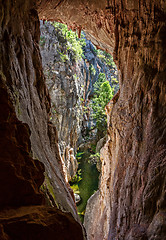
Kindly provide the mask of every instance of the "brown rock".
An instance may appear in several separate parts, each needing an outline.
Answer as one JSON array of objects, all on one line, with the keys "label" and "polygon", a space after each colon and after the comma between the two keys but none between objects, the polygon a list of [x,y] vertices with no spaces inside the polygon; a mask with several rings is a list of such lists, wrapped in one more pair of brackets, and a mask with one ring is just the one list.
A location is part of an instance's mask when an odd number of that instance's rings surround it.
[{"label": "brown rock", "polygon": [[[26,124],[23,126],[29,126],[31,133],[31,147],[29,144],[29,150],[34,158],[39,159],[45,166],[46,171],[54,190],[54,194],[56,197],[56,201],[60,208],[72,212],[75,217],[78,218],[74,202],[65,180],[61,162],[57,140],[57,132],[55,126],[50,124],[49,120],[50,116],[50,99],[48,91],[46,87],[44,75],[42,69],[41,58],[39,50],[39,46],[40,32],[38,15],[34,5],[35,1],[28,0],[24,1],[20,0],[16,0],[14,5],[7,1],[1,3],[1,9],[4,14],[1,14],[2,22],[0,30],[0,57],[0,73],[6,86],[19,120]],[[23,138],[19,132],[25,132],[24,127],[20,126],[12,130],[13,126],[8,131],[20,138],[20,142],[24,138],[25,143],[22,148],[24,149],[26,142],[26,134]],[[29,177],[29,183],[31,180],[31,175],[28,171],[29,166],[26,163],[24,169],[16,170],[23,172]],[[4,147],[7,143],[3,142],[2,148],[3,154],[9,154],[4,151]],[[28,192],[31,185],[23,188],[28,193]],[[19,152],[17,154],[12,156],[17,159],[16,156],[17,155],[19,160]],[[17,143],[12,142],[10,147],[11,148],[15,146],[11,146]],[[15,173],[16,169],[11,170]],[[25,160],[23,158],[20,162]],[[11,131],[17,131],[14,133]],[[6,174],[5,171],[3,176]]]},{"label": "brown rock", "polygon": [[16,209],[11,209],[4,211],[0,213],[0,240],[6,240],[10,239],[15,240],[44,240],[48,239],[69,240],[83,240],[82,230],[80,224],[74,220],[71,214],[67,213],[63,213],[63,212],[57,209],[44,207],[44,206],[33,206],[29,207],[23,207]]},{"label": "brown rock", "polygon": [[[31,139],[33,154],[44,163],[54,185],[57,201],[60,207],[69,211],[77,218],[75,206],[68,188],[65,182],[60,161],[56,137],[48,138],[48,115],[50,107],[50,102],[42,71],[40,54],[38,46],[39,38],[39,23],[34,3],[38,2],[38,12],[41,19],[57,19],[76,27],[80,25],[91,33],[89,35],[97,45],[101,48],[113,53],[120,72],[120,94],[116,103],[111,106],[109,118],[108,140],[103,150],[102,159],[102,169],[101,184],[98,199],[93,209],[91,231],[89,238],[97,240],[106,239],[154,239],[163,240],[165,236],[165,218],[166,206],[165,202],[166,176],[166,94],[166,69],[166,46],[165,42],[166,28],[166,6],[165,1],[158,1],[110,0],[108,6],[104,0],[98,1],[94,0],[90,1],[55,1],[43,0],[39,1],[17,0],[13,3],[7,0],[0,3],[0,70],[1,82],[4,82],[8,89],[8,93],[4,93],[4,86],[1,91],[3,100],[1,104],[2,113],[0,117],[1,121],[1,168],[1,206],[12,205],[10,206],[36,204],[40,203],[42,198],[38,190],[42,177],[38,171],[43,169],[41,163],[36,165],[34,161],[29,155],[28,130],[27,125],[21,123],[17,120],[11,105],[8,101],[9,92],[19,118],[31,128]],[[18,226],[16,220],[6,224],[2,213],[2,222],[0,226],[0,232],[3,239],[10,239],[9,231],[14,239],[15,229],[25,228],[24,237],[28,235],[28,224],[24,222],[20,225],[21,220],[18,216]],[[31,225],[35,234],[42,225],[37,221],[40,227]],[[51,235],[49,227],[46,232]],[[20,230],[21,238],[23,233]]]},{"label": "brown rock", "polygon": [[30,151],[30,139],[29,141],[30,133],[29,128],[27,124],[24,124],[17,120],[12,104],[7,94],[6,90],[1,83],[0,88],[0,128],[0,188],[0,207],[3,208],[6,206],[16,206],[34,204],[39,204],[43,202],[43,197],[39,190],[40,186],[44,180],[44,165],[40,162],[31,158],[29,153]]}]

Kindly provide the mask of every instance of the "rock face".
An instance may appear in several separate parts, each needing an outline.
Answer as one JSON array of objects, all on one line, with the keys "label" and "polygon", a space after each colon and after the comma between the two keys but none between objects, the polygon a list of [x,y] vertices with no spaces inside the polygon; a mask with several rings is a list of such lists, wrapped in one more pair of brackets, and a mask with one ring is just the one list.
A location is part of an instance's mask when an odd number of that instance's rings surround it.
[{"label": "rock face", "polygon": [[[22,3],[24,7],[29,6],[28,12],[24,15],[22,11],[16,21],[16,17],[14,7],[8,10],[11,17],[7,20],[4,15],[4,22],[1,31],[1,56],[3,56],[1,66],[2,76],[4,76],[5,81],[18,117],[22,121],[28,124],[31,132],[31,139],[32,153],[33,157],[38,159],[45,165],[47,174],[50,179],[51,184],[54,186],[54,193],[58,207],[71,212],[77,217],[77,215],[74,201],[69,189],[65,182],[57,141],[57,134],[55,126],[50,121],[50,99],[48,91],[46,87],[44,75],[42,71],[41,58],[39,51],[39,41],[40,37],[39,20],[36,12],[29,1],[25,5],[18,0],[18,8]],[[13,14],[9,12],[13,10]],[[3,8],[6,9],[7,5]]]},{"label": "rock face", "polygon": [[[83,48],[84,60],[83,58],[84,63],[83,67],[84,71],[84,105],[86,109],[87,107],[87,111],[84,111],[83,116],[83,121],[82,134],[85,138],[87,134],[87,131],[95,127],[95,121],[91,119],[93,119],[92,115],[93,113],[91,109],[90,105],[92,102],[91,98],[93,97],[94,93],[94,85],[100,76],[101,73],[104,73],[105,75],[106,80],[109,81],[110,85],[114,90],[115,94],[117,92],[119,88],[118,79],[118,73],[115,63],[113,66],[113,62],[110,57],[112,56],[108,56],[103,58],[100,57],[91,41],[87,39],[88,35],[87,33],[85,36],[85,40],[86,44]],[[98,137],[96,137],[96,132],[91,133],[93,139]],[[109,64],[107,63],[106,59],[110,61],[111,63]]]},{"label": "rock face", "polygon": [[64,213],[61,211],[54,208],[48,208],[41,206],[32,206],[28,207],[22,207],[17,209],[11,210],[2,211],[0,214],[0,240],[28,240],[30,239],[35,240],[42,239],[40,240],[52,239],[65,240],[63,239],[69,240],[73,239],[74,240],[83,240],[83,237],[81,233],[81,226],[74,219],[69,213]]},{"label": "rock face", "polygon": [[56,28],[48,22],[48,23],[43,24],[41,20],[41,27],[40,25],[41,35],[41,42],[40,46],[44,71],[46,78],[46,84],[47,84],[51,99],[51,106],[52,114],[50,120],[56,127],[58,134],[58,144],[60,149],[60,153],[64,171],[67,181],[70,181],[71,179],[76,173],[78,165],[75,156],[76,149],[77,145],[77,141],[81,132],[82,120],[82,112],[81,99],[83,96],[84,75],[81,71],[83,64],[83,60],[76,61],[71,59],[66,59],[65,62],[62,58],[62,54],[66,51],[67,45],[67,41],[60,30]]},{"label": "rock face", "polygon": [[111,63],[110,65],[104,61],[107,58],[103,58],[103,59],[99,57],[93,44],[89,39],[88,41],[88,33],[85,37],[86,46],[83,47],[83,52],[85,57],[84,60],[84,67],[86,75],[85,76],[85,96],[86,102],[90,96],[91,97],[94,91],[94,84],[98,79],[100,73],[105,73],[106,78],[109,82],[111,86],[115,88],[115,92],[117,92],[118,88],[118,83],[114,83],[112,80],[112,79],[116,79],[118,78],[117,69],[115,65],[114,67]]},{"label": "rock face", "polygon": [[[89,202],[88,209],[94,203],[92,210],[85,218],[85,224],[89,239],[165,239],[166,227],[166,206],[165,202],[166,176],[166,147],[165,143],[166,135],[165,129],[166,125],[165,120],[165,99],[166,94],[165,87],[165,80],[166,76],[164,55],[165,51],[164,35],[166,31],[165,21],[166,17],[165,13],[166,9],[162,9],[163,5],[159,7],[157,3],[142,5],[138,5],[131,2],[123,6],[117,2],[115,9],[119,9],[119,15],[117,22],[118,33],[116,43],[115,53],[117,60],[117,64],[121,71],[120,92],[119,98],[115,99],[107,106],[108,122],[108,141],[101,151],[102,169],[101,183],[98,197],[95,204],[93,198]],[[133,14],[126,15],[122,13],[124,7]],[[150,14],[146,16],[145,9]],[[101,222],[99,227],[96,222]],[[139,12],[134,14],[134,10]]]},{"label": "rock face", "polygon": [[70,213],[64,213],[56,208],[49,208],[45,206],[38,206],[44,203],[44,196],[39,189],[44,180],[44,165],[40,162],[32,158],[30,154],[31,149],[30,138],[30,131],[28,125],[18,120],[16,116],[15,111],[10,98],[8,95],[4,80],[5,80],[4,76],[0,75],[0,109],[1,113],[0,118],[0,178],[1,182],[0,189],[1,192],[0,197],[0,240],[21,240],[30,239],[34,240],[41,239],[54,239],[55,235],[59,239],[63,240],[66,239],[78,239],[83,240],[82,229],[78,222],[77,223]]},{"label": "rock face", "polygon": [[28,125],[23,123],[18,120],[16,116],[10,99],[8,95],[4,84],[2,83],[4,80],[1,74],[0,79],[0,113],[1,111],[0,120],[0,177],[1,183],[0,188],[1,192],[0,199],[0,205],[1,209],[10,206],[15,207],[19,206],[26,205],[40,204],[44,202],[43,196],[39,190],[39,188],[42,183],[44,179],[44,165],[37,160],[32,159],[29,153],[31,149],[30,140],[30,133]]},{"label": "rock face", "polygon": [[[0,197],[0,239],[4,240],[15,239],[46,239],[48,236],[51,240],[56,236],[60,239],[83,239],[82,230],[81,226],[76,221],[77,216],[74,202],[69,188],[65,182],[60,161],[57,143],[57,139],[55,127],[49,122],[48,115],[50,107],[49,95],[46,88],[42,71],[41,59],[39,51],[39,22],[33,1],[26,1],[18,0],[13,3],[6,1],[0,2],[0,88],[0,177],[1,183],[0,188],[1,192]],[[44,180],[44,162],[47,171],[55,182],[54,183],[57,187],[56,192],[58,207],[66,210],[71,211],[72,215],[63,212],[55,208],[49,208],[43,205],[42,208],[40,205],[44,204],[44,195],[40,192],[40,187]],[[33,159],[40,159],[43,163]]]},{"label": "rock face", "polygon": [[[89,221],[91,221],[91,230],[88,234],[88,239],[124,239],[128,240],[141,239],[165,239],[165,223],[166,207],[165,203],[166,175],[166,121],[166,96],[165,91],[166,67],[166,44],[165,40],[166,28],[166,3],[162,0],[147,1],[121,0],[111,0],[107,2],[103,0],[81,1],[74,0],[56,1],[42,0],[38,1],[28,0],[17,0],[13,2],[8,0],[0,2],[0,68],[2,101],[1,108],[4,114],[0,116],[2,133],[1,144],[1,163],[3,171],[1,175],[1,220],[0,231],[1,239],[19,239],[15,234],[16,224],[22,233],[22,226],[25,226],[24,237],[19,237],[24,240],[29,231],[28,227],[34,227],[32,231],[37,234],[36,217],[38,224],[40,216],[27,206],[42,203],[42,198],[39,189],[44,174],[40,174],[43,170],[43,165],[34,161],[29,155],[29,125],[31,132],[31,140],[33,156],[41,160],[45,165],[48,173],[54,185],[58,206],[71,212],[76,217],[76,211],[72,197],[64,179],[58,150],[56,129],[49,121],[50,102],[42,70],[38,44],[39,40],[39,24],[35,2],[40,18],[59,19],[75,27],[84,27],[99,46],[110,52],[114,52],[114,58],[121,72],[120,81],[120,91],[119,98],[114,99],[107,107],[108,115],[108,130],[109,138],[102,152],[102,168],[101,185],[92,210],[89,214]],[[71,221],[70,230],[67,226],[60,232],[74,234],[69,238],[74,240],[77,223],[66,214],[62,221],[57,217],[57,223]],[[25,224],[23,214],[14,213],[12,209],[24,205],[29,208],[29,219]],[[42,217],[40,223],[47,233],[51,234]],[[21,123],[16,117],[12,105],[14,105],[18,116],[25,124]],[[11,146],[10,151],[3,145],[4,141]],[[39,210],[46,216],[49,208]],[[32,222],[32,217],[36,216],[33,224],[27,225],[28,221]],[[10,208],[10,213],[2,211],[5,207]],[[79,229],[77,239],[83,239]],[[10,171],[9,185],[6,177]],[[54,210],[48,213],[54,217]],[[57,215],[63,216],[58,210]],[[48,235],[51,240],[53,235]],[[51,224],[49,219],[47,226]]]},{"label": "rock face", "polygon": [[[98,197],[91,213],[92,217],[91,225],[91,229],[88,233],[89,239],[163,239],[165,236],[165,196],[166,146],[165,141],[166,137],[165,108],[165,89],[166,67],[165,55],[166,47],[164,37],[166,30],[165,20],[166,18],[166,5],[164,1],[128,1],[115,1],[108,1],[108,6],[103,0],[98,3],[95,1],[84,1],[84,5],[79,2],[74,1],[74,15],[72,11],[73,5],[68,1],[62,2],[54,9],[53,7],[45,11],[42,5],[45,1],[41,2],[39,12],[42,18],[44,10],[46,16],[50,18],[54,15],[58,18],[72,25],[73,21],[76,28],[80,24],[90,32],[91,37],[100,43],[102,38],[104,42],[103,47],[114,53],[114,58],[120,70],[120,91],[119,98],[114,99],[107,107],[108,115],[108,130],[109,138],[102,152],[102,169],[101,184]],[[64,10],[64,4],[68,7]]]},{"label": "rock face", "polygon": [[44,73],[46,77],[46,82],[51,98],[51,109],[52,115],[50,116],[50,120],[56,127],[58,134],[58,144],[60,149],[60,153],[64,171],[67,181],[70,181],[71,179],[76,173],[78,165],[75,155],[78,145],[84,141],[82,134],[88,130],[86,129],[91,129],[92,124],[88,111],[83,113],[83,105],[88,107],[90,100],[90,98],[93,94],[94,88],[94,84],[98,79],[100,73],[105,73],[107,79],[112,87],[115,86],[115,93],[118,87],[118,83],[113,83],[112,79],[117,79],[117,71],[116,66],[108,65],[102,59],[98,57],[97,52],[91,41],[86,39],[85,33],[82,33],[82,39],[84,39],[85,43],[83,47],[83,57],[78,60],[72,57],[74,53],[72,49],[68,50],[70,45],[59,27],[55,27],[49,22],[40,21],[40,27],[41,34],[40,39],[40,47],[42,58],[42,64],[44,69]]}]

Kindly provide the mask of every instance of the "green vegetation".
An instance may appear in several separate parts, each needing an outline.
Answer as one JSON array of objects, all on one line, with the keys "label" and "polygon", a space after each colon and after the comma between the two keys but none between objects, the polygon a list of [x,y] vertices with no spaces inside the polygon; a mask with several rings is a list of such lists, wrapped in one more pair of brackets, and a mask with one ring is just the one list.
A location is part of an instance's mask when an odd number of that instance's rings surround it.
[{"label": "green vegetation", "polygon": [[96,164],[95,164],[90,161],[89,160],[90,154],[91,156],[90,152],[80,152],[78,151],[76,155],[77,160],[79,164],[79,167],[77,173],[72,180],[71,179],[70,185],[73,190],[73,192],[80,195],[81,199],[81,200],[77,205],[78,213],[82,222],[83,222],[86,205],[88,200],[93,193],[98,189],[98,185],[99,173],[96,167]]},{"label": "green vegetation", "polygon": [[[76,174],[70,182],[70,186],[75,194],[79,194],[81,198],[81,201],[77,203],[78,214],[83,222],[86,205],[88,200],[93,193],[98,189],[99,173],[101,167],[100,154],[96,152],[96,146],[97,140],[105,135],[107,127],[105,109],[106,104],[110,101],[113,96],[114,92],[114,88],[111,88],[109,81],[107,81],[105,73],[99,73],[98,80],[96,81],[95,77],[97,77],[99,71],[101,71],[99,65],[97,72],[93,64],[90,63],[89,70],[91,77],[95,79],[94,89],[93,96],[85,103],[86,99],[80,98],[82,105],[83,112],[88,116],[92,116],[93,123],[95,123],[95,127],[92,124],[90,129],[87,128],[85,134],[84,139],[89,141],[92,134],[93,136],[96,131],[92,131],[97,127],[97,136],[94,142],[89,144],[88,149],[85,149],[85,152],[77,152],[76,157],[79,165],[78,170]],[[60,57],[63,62],[70,60],[76,61],[85,57],[83,54],[83,48],[86,44],[83,36],[79,39],[76,33],[71,30],[69,30],[67,26],[61,23],[54,22],[53,24],[55,28],[60,34],[58,34],[59,38],[59,42],[61,42],[62,46],[59,51]],[[113,61],[113,57],[108,53],[95,49],[96,54],[99,59],[104,63],[108,65],[110,69],[112,68],[116,68],[115,64]],[[76,72],[73,76],[76,81],[78,78]],[[112,80],[116,83],[116,78]],[[45,39],[41,39],[42,43]]]},{"label": "green vegetation", "polygon": [[79,188],[77,183],[72,184],[70,181],[70,186],[75,194],[80,194]]},{"label": "green vegetation", "polygon": [[75,193],[79,194],[81,198],[81,202],[77,204],[78,213],[82,222],[83,222],[84,215],[87,202],[91,195],[98,189],[98,185],[99,173],[97,169],[95,164],[92,164],[89,160],[90,153],[88,152],[85,153],[79,152],[77,153],[77,157],[79,157],[79,161],[80,161],[78,172],[81,170],[81,181],[76,182],[73,184],[74,183],[70,183],[72,188],[74,192]]},{"label": "green vegetation", "polygon": [[40,36],[40,46],[44,46],[46,41],[44,36]]},{"label": "green vegetation", "polygon": [[106,106],[113,96],[114,89],[110,87],[109,81],[107,81],[104,73],[100,73],[99,76],[98,80],[94,85],[94,97],[93,95],[91,106],[93,110],[92,118],[96,121],[96,127],[98,131],[98,134],[102,134],[106,132],[107,125],[106,120],[105,106]]},{"label": "green vegetation", "polygon": [[65,54],[58,51],[60,55],[62,62],[65,62],[69,60],[69,59],[68,55]]},{"label": "green vegetation", "polygon": [[100,159],[100,154],[98,152],[94,154],[91,154],[89,158],[93,161],[98,161],[99,157]]},{"label": "green vegetation", "polygon": [[72,184],[73,183],[77,183],[82,180],[81,173],[81,169],[79,169],[76,174],[72,179],[70,183]]},{"label": "green vegetation", "polygon": [[96,49],[95,51],[98,57],[99,58],[100,58],[102,62],[103,62],[109,66],[112,67],[116,67],[115,63],[114,63],[112,55],[106,52],[99,49],[99,50]]},{"label": "green vegetation", "polygon": [[89,69],[92,75],[95,75],[96,73],[96,71],[93,65],[91,64],[90,63]]},{"label": "green vegetation", "polygon": [[82,47],[86,45],[85,40],[81,34],[82,37],[79,39],[77,35],[78,34],[72,31],[73,30],[68,30],[68,29],[67,25],[61,23],[55,22],[53,24],[56,30],[61,31],[63,36],[64,36],[64,39],[66,39],[66,51],[65,53],[61,53],[61,58],[63,61],[67,60],[67,53],[70,53],[72,56],[73,60],[78,60],[83,57],[83,52]]},{"label": "green vegetation", "polygon": [[[79,182],[82,180],[82,176],[81,169],[79,169],[76,174],[72,179],[70,182],[70,185],[74,193],[78,194],[80,193],[78,183]],[[76,154],[76,158],[79,165],[81,163],[79,162],[81,158],[84,153],[83,152],[79,152]]]},{"label": "green vegetation", "polygon": [[[57,204],[54,192],[54,189],[49,178],[45,172],[45,178],[44,182],[41,186],[40,188],[41,190],[45,195],[47,199],[47,203],[50,205],[50,199],[51,201],[50,197],[51,195],[51,197],[56,205],[57,207],[58,208],[59,208],[58,203]],[[49,196],[50,195],[49,197],[48,195],[48,191],[49,192]]]},{"label": "green vegetation", "polygon": [[77,152],[76,157],[76,158],[78,162],[79,163],[78,159],[79,160],[80,160],[82,155],[85,153],[83,152]]}]

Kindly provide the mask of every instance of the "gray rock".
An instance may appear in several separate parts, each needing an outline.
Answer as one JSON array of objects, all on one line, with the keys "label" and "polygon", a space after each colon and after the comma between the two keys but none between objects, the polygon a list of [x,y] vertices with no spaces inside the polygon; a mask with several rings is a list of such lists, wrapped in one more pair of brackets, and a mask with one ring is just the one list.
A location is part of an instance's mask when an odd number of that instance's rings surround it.
[{"label": "gray rock", "polygon": [[77,202],[78,204],[81,200],[81,199],[80,195],[79,195],[75,193],[74,194],[76,204]]},{"label": "gray rock", "polygon": [[102,138],[97,142],[96,148],[96,152],[98,152],[99,153],[101,148],[103,147],[106,142],[107,138],[107,136],[106,136]]},{"label": "gray rock", "polygon": [[60,31],[55,29],[53,25],[48,22],[44,24],[41,21],[41,39],[44,39],[44,44],[39,48],[41,49],[42,61],[47,84],[51,98],[52,116],[51,114],[50,121],[56,126],[58,133],[58,141],[61,158],[63,164],[63,168],[66,178],[69,182],[76,173],[78,165],[76,160],[75,155],[77,144],[77,140],[80,135],[81,131],[82,119],[82,112],[81,99],[83,96],[83,91],[84,77],[80,70],[83,65],[83,60],[78,61],[76,62],[70,59],[63,62],[61,58],[61,53],[64,53],[66,49],[66,40]]}]

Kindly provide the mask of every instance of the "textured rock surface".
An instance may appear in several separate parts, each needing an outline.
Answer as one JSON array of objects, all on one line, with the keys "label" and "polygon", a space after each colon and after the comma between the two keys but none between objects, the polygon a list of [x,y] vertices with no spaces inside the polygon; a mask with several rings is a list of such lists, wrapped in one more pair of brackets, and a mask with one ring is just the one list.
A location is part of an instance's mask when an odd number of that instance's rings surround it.
[{"label": "textured rock surface", "polygon": [[50,121],[55,125],[58,133],[58,144],[60,149],[60,153],[63,165],[63,167],[67,181],[70,181],[71,179],[76,173],[78,165],[75,156],[76,149],[77,145],[77,141],[81,132],[82,120],[82,112],[81,99],[83,96],[83,92],[84,76],[81,70],[83,67],[83,60],[78,61],[70,60],[62,61],[61,56],[66,50],[67,42],[63,35],[61,31],[56,29],[49,23],[43,24],[41,20],[41,39],[43,39],[43,42],[40,47],[41,51],[42,58],[42,62],[46,79],[46,84],[47,84],[51,99],[51,107],[52,113]]},{"label": "textured rock surface", "polygon": [[[31,139],[32,153],[33,157],[38,159],[43,162],[46,168],[46,171],[51,183],[54,187],[54,193],[58,206],[67,211],[71,211],[73,215],[77,216],[74,202],[69,189],[65,181],[61,163],[57,141],[57,134],[55,126],[49,121],[50,113],[50,98],[45,83],[45,79],[42,71],[41,58],[39,51],[39,45],[40,33],[38,17],[31,0],[24,3],[23,1],[17,1],[16,6],[10,5],[7,0],[1,10],[7,9],[4,16],[2,15],[1,39],[0,54],[2,56],[0,64],[2,75],[6,84],[16,110],[17,116],[20,120],[28,124],[31,131]],[[23,9],[18,15],[17,11],[21,6]]]},{"label": "textured rock surface", "polygon": [[[53,184],[57,186],[55,193],[58,207],[69,211],[77,218],[75,204],[69,188],[65,182],[59,157],[55,127],[48,122],[48,115],[50,106],[48,93],[45,86],[38,43],[39,41],[39,23],[37,13],[34,8],[33,1],[24,1],[18,0],[13,3],[10,1],[0,1],[0,78],[0,179],[1,183],[0,188],[0,239],[47,239],[45,238],[53,239],[57,235],[59,239],[83,239],[81,227],[74,219],[71,214],[63,213],[55,208],[51,209],[45,206],[37,208],[37,205],[44,204],[44,197],[39,189],[44,180],[44,163],[53,180]],[[40,159],[43,163],[33,159],[32,156]],[[27,206],[23,209],[19,207]],[[77,229],[75,234],[73,229]]]},{"label": "textured rock surface", "polygon": [[[51,19],[59,19],[79,27],[81,25],[88,30],[92,38],[109,51],[114,51],[114,56],[121,71],[120,87],[121,89],[118,101],[108,105],[109,117],[109,138],[104,148],[102,158],[103,163],[102,170],[101,185],[95,209],[91,214],[98,224],[93,221],[91,227],[90,239],[131,239],[165,239],[165,200],[166,168],[165,164],[166,114],[165,97],[166,61],[165,57],[166,51],[165,37],[166,29],[165,23],[166,15],[166,3],[162,0],[147,1],[121,0],[111,0],[107,2],[103,0],[99,1],[71,1],[67,0],[56,1],[40,0],[38,9],[40,17]],[[57,201],[64,209],[68,209],[75,213],[74,204],[61,172],[60,167],[53,159],[59,160],[59,155],[54,127],[48,125],[49,99],[44,83],[38,46],[39,36],[39,24],[34,6],[34,1],[28,1],[17,0],[13,2],[8,0],[1,2],[0,26],[0,73],[1,77],[8,87],[17,110],[20,119],[28,124],[32,132],[31,140],[33,151],[38,158],[44,162],[54,183],[57,195]],[[31,201],[36,196],[37,186],[33,178],[28,192]],[[11,131],[18,128],[12,124],[10,133],[13,141],[19,134]],[[1,234],[5,240],[9,238],[1,225]],[[26,125],[21,125],[23,131],[27,132]],[[14,169],[21,169],[18,164],[14,165]],[[13,145],[18,150],[17,145],[17,140]],[[15,161],[14,153],[10,160]],[[22,193],[19,199],[25,200]],[[22,174],[14,172],[17,177]],[[23,152],[27,148],[24,143]],[[16,187],[15,195],[19,194]],[[8,172],[8,168],[6,168],[6,177]],[[13,163],[8,166],[13,168]],[[1,149],[4,155],[5,149]],[[59,169],[55,173],[54,169]],[[48,132],[50,137],[48,140]]]},{"label": "textured rock surface", "polygon": [[0,199],[0,209],[10,206],[17,207],[15,206],[38,204],[42,203],[44,199],[42,194],[40,193],[39,188],[42,183],[44,179],[44,167],[42,163],[37,160],[33,160],[29,154],[31,149],[30,140],[30,133],[28,125],[21,122],[16,118],[15,112],[4,85],[2,84],[3,80],[0,74],[0,138],[0,192],[1,190]]},{"label": "textured rock surface", "polygon": [[0,240],[10,240],[8,239],[16,240],[40,240],[38,239],[44,240],[48,239],[69,240],[84,240],[81,231],[81,226],[74,219],[69,213],[64,213],[61,211],[54,208],[48,208],[41,206],[32,206],[28,207],[23,207],[11,210],[7,210],[0,212]]},{"label": "textured rock surface", "polygon": [[97,46],[110,52],[112,52],[114,48],[115,39],[114,32],[114,23],[111,21],[114,21],[114,16],[110,17],[109,12],[107,15],[106,7],[109,6],[105,0],[98,1],[94,0],[89,1],[87,0],[82,1],[72,0],[49,1],[49,5],[47,0],[39,0],[37,1],[39,17],[45,20],[58,20],[62,21],[66,23],[74,30],[78,27],[78,30],[82,28],[88,32],[88,36],[93,39],[93,41]]},{"label": "textured rock surface", "polygon": [[[166,6],[165,1],[117,1],[108,1],[107,9],[104,1],[94,1],[88,2],[84,1],[84,5],[75,0],[73,5],[67,1],[62,1],[57,8],[51,8],[44,12],[51,19],[53,11],[56,16],[70,24],[75,21],[75,26],[81,25],[89,30],[92,37],[99,38],[109,45],[108,50],[114,52],[114,58],[121,72],[120,83],[120,93],[119,98],[112,102],[108,108],[109,114],[109,139],[103,150],[102,159],[103,162],[100,192],[100,196],[96,204],[96,209],[92,212],[93,218],[89,239],[163,239],[165,232],[165,227],[164,223],[165,215],[165,192],[166,150],[165,141],[166,137],[165,108],[165,89],[166,69],[165,55],[166,47],[164,37],[166,30],[165,22],[166,16]],[[40,9],[39,13],[42,18],[43,10]],[[67,6],[65,11],[63,3]],[[96,224],[95,219],[101,224]]]},{"label": "textured rock surface", "polygon": [[30,139],[30,131],[28,125],[19,121],[16,116],[15,111],[4,84],[3,85],[4,79],[0,74],[0,113],[1,111],[0,120],[0,183],[1,181],[0,190],[1,191],[0,198],[0,240],[21,240],[30,239],[34,240],[41,239],[54,239],[55,237],[62,240],[66,239],[83,239],[82,229],[78,222],[76,222],[72,215],[68,213],[64,213],[56,208],[50,208],[43,206],[36,206],[44,203],[44,195],[40,192],[39,188],[44,180],[44,165],[37,160],[32,159],[30,155],[31,148]]},{"label": "textured rock surface", "polygon": [[[92,212],[91,227],[88,231],[89,239],[165,239],[166,225],[165,227],[166,206],[165,202],[166,176],[166,145],[165,141],[166,137],[165,106],[166,95],[165,86],[166,73],[165,68],[165,48],[164,35],[166,31],[165,20],[166,18],[164,4],[159,6],[157,2],[143,4],[140,0],[134,4],[134,1],[128,1],[122,5],[117,2],[116,7],[119,11],[117,18],[118,35],[116,41],[115,55],[117,59],[117,64],[121,71],[120,92],[119,99],[110,103],[107,108],[108,114],[108,131],[109,139],[101,152],[102,168],[101,182],[99,191],[100,195],[96,202],[96,208],[93,206]],[[85,220],[85,226],[91,222]],[[102,224],[97,226],[96,220]],[[124,13],[130,11],[130,15]],[[91,218],[87,214],[87,219]]]},{"label": "textured rock surface", "polygon": [[[66,178],[68,182],[76,173],[78,165],[75,156],[78,145],[84,141],[83,137],[88,130],[94,125],[90,115],[90,111],[83,111],[83,105],[89,108],[90,97],[92,97],[94,89],[94,84],[98,79],[100,73],[105,73],[107,79],[110,83],[110,85],[115,87],[115,93],[119,85],[111,80],[117,78],[117,71],[116,66],[108,65],[106,61],[98,57],[97,53],[94,46],[90,40],[87,40],[85,34],[82,32],[82,37],[85,41],[85,46],[83,46],[83,57],[78,60],[71,56],[75,56],[73,50],[69,48],[70,45],[60,29],[60,28],[55,27],[49,22],[40,21],[40,28],[41,32],[40,43],[40,47],[42,58],[42,64],[44,69],[44,73],[46,77],[46,84],[47,84],[51,99],[51,110],[52,114],[50,120],[56,127],[58,134],[58,144],[60,149],[60,153]],[[65,60],[62,57],[67,56]]]}]

